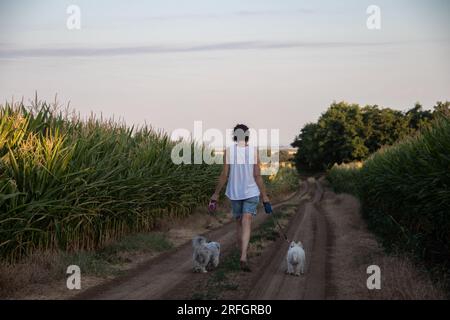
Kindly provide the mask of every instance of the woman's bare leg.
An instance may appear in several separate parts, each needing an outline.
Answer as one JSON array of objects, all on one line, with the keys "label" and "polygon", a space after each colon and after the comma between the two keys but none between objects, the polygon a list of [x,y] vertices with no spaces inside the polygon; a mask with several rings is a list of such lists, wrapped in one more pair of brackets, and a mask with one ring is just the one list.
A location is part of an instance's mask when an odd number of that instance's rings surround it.
[{"label": "woman's bare leg", "polygon": [[238,218],[240,219],[236,219],[236,236],[238,250],[242,248],[242,218]]},{"label": "woman's bare leg", "polygon": [[241,261],[247,261],[247,251],[250,238],[251,229],[252,215],[253,214],[245,213],[242,218],[242,226],[241,247]]}]

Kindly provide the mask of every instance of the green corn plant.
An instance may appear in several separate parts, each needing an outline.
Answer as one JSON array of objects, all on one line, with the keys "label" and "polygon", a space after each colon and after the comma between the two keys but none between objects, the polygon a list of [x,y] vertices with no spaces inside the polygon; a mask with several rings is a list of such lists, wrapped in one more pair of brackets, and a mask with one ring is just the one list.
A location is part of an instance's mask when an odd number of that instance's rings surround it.
[{"label": "green corn plant", "polygon": [[[153,131],[150,127],[128,128],[125,124],[91,117],[85,120],[64,115],[43,102],[37,101],[31,106],[5,104],[0,107],[0,256],[13,261],[37,250],[71,250],[94,249],[130,233],[150,230],[156,226],[159,220],[189,215],[195,207],[206,203],[212,191],[221,167],[217,165],[174,165],[170,157],[174,144],[165,133]],[[192,148],[204,148],[193,144]]]},{"label": "green corn plant", "polygon": [[362,203],[362,210],[371,229],[380,236],[386,248],[412,252],[420,259],[433,266],[443,266],[448,270],[450,264],[450,118],[443,116],[434,121],[431,127],[422,129],[420,134],[406,139],[391,147],[385,148],[377,152],[366,161],[361,169],[348,169],[335,167],[328,172],[328,178],[337,191],[348,192],[357,195]]}]

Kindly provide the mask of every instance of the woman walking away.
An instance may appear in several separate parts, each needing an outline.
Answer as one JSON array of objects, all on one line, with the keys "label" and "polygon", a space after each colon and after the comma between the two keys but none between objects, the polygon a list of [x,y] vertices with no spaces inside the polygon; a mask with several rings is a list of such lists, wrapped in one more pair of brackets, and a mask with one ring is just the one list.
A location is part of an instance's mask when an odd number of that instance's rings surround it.
[{"label": "woman walking away", "polygon": [[253,216],[256,216],[260,195],[265,203],[269,201],[260,171],[260,161],[257,149],[248,145],[250,131],[246,125],[238,124],[234,129],[233,133],[234,145],[226,149],[224,156],[225,163],[215,191],[210,201],[217,201],[219,197],[220,192],[227,181],[226,195],[231,201],[233,216],[236,220],[237,242],[241,251],[240,264],[242,271],[251,272],[247,260],[247,251],[251,233],[251,224]]}]

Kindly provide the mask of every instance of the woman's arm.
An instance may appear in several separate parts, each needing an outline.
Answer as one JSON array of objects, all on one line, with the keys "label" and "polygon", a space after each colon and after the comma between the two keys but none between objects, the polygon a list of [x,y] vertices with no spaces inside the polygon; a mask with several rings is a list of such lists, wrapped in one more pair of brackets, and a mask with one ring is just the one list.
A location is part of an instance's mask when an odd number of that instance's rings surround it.
[{"label": "woman's arm", "polygon": [[222,171],[219,177],[215,191],[212,197],[211,196],[211,200],[217,201],[219,197],[221,191],[226,182],[227,182],[229,170],[229,164],[227,160],[226,162],[226,150],[224,153],[224,163]]},{"label": "woman's arm", "polygon": [[260,163],[259,152],[257,155],[257,162],[254,166],[254,175],[255,181],[260,191],[262,198],[263,202],[270,202],[268,195],[267,196],[265,185],[261,175]]}]

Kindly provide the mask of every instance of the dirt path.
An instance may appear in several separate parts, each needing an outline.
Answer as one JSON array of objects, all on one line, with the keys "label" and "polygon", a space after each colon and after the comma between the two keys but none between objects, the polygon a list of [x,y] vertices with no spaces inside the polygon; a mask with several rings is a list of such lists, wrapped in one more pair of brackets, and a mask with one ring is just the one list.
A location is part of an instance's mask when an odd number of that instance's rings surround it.
[{"label": "dirt path", "polygon": [[[198,275],[192,273],[192,250],[191,243],[189,242],[174,250],[160,255],[156,258],[144,263],[124,276],[117,278],[99,286],[91,288],[73,298],[75,299],[140,299],[162,299],[170,297],[170,292],[178,287],[195,280]],[[235,227],[234,223],[230,223],[221,228],[204,234],[209,239],[220,242],[223,254],[227,254],[231,249],[235,242]],[[264,214],[258,214],[252,227],[257,228],[268,216]],[[293,197],[306,192],[304,184],[299,191],[291,197]],[[288,199],[274,206],[275,209],[283,204]]]},{"label": "dirt path", "polygon": [[[249,259],[253,273],[236,272],[231,275],[233,283],[238,284],[234,289],[221,292],[216,298],[237,300],[250,299],[254,300],[351,299],[439,299],[446,296],[439,290],[408,261],[400,257],[392,257],[385,254],[373,235],[367,231],[359,211],[359,201],[348,195],[337,195],[313,177],[303,182],[299,191],[288,199],[273,207],[282,211],[285,206],[296,208],[296,212],[291,215],[285,230],[289,240],[302,241],[306,254],[306,271],[304,275],[297,277],[285,274],[286,266],[286,255],[289,243],[281,238],[273,242],[268,242],[259,255]],[[193,274],[191,257],[192,253],[191,243],[190,242],[146,262],[126,275],[99,286],[89,289],[75,297],[75,299],[191,299],[197,294],[208,290],[208,284],[211,280],[215,283],[214,273],[200,274]],[[205,234],[207,238],[220,242],[222,247],[222,257],[229,257],[235,245],[235,226],[233,222]],[[384,275],[383,289],[378,292],[367,290],[366,283],[366,267],[373,264],[381,266]],[[270,217],[260,212],[254,220],[253,228],[257,228]]]},{"label": "dirt path", "polygon": [[319,203],[323,195],[323,191],[319,183],[313,179],[306,182],[309,196],[303,199],[296,214],[291,221],[286,233],[289,240],[302,241],[306,254],[306,270],[305,275],[298,277],[294,277],[285,273],[286,267],[286,255],[289,245],[286,241],[280,240],[274,243],[265,255],[265,259],[261,263],[259,269],[253,277],[255,280],[245,298],[250,299],[276,300],[277,299],[289,300],[310,299],[326,299],[326,282],[327,276],[326,272],[327,240],[327,224],[324,216],[320,208]]}]

